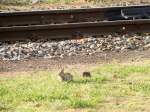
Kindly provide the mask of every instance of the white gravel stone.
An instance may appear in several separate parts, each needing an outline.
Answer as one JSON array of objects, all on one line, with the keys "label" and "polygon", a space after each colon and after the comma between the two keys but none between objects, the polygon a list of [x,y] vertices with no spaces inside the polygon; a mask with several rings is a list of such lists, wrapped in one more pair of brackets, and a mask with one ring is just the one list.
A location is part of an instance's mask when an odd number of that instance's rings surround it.
[{"label": "white gravel stone", "polygon": [[150,36],[146,36],[145,41],[144,39],[145,44],[149,44],[150,42]]}]

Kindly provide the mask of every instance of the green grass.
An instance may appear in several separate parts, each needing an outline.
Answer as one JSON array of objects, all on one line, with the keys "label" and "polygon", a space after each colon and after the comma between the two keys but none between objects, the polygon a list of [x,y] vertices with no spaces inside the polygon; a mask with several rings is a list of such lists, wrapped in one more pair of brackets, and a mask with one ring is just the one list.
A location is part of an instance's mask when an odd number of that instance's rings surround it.
[{"label": "green grass", "polygon": [[74,81],[68,83],[59,81],[58,77],[56,72],[44,71],[34,72],[30,73],[26,73],[20,76],[14,77],[0,77],[0,112],[42,112],[65,111],[69,110],[70,111],[77,109],[85,112],[105,111],[114,112],[112,111],[135,112],[144,109],[145,111],[149,109],[148,105],[146,105],[150,103],[150,63],[143,63],[139,65],[131,64],[110,64],[100,65],[90,69],[92,74],[92,78],[82,78],[81,75],[76,73],[76,70],[73,71],[74,77]]}]

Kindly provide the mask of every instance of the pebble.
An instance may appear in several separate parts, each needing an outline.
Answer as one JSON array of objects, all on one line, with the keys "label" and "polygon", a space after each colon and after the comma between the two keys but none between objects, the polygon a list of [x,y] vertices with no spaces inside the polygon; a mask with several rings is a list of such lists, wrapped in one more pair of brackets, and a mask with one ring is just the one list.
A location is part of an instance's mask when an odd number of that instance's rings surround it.
[{"label": "pebble", "polygon": [[147,35],[128,34],[123,35],[115,34],[113,35],[104,35],[99,37],[95,37],[89,36],[89,38],[80,39],[74,40],[60,40],[62,41],[51,40],[44,42],[45,41],[29,42],[17,42],[12,44],[6,43],[0,43],[0,59],[3,60],[22,60],[32,58],[42,58],[46,59],[59,58],[63,58],[67,56],[84,56],[91,55],[95,53],[108,51],[119,52],[123,52],[129,50],[149,50],[150,48],[150,35],[146,34]]}]

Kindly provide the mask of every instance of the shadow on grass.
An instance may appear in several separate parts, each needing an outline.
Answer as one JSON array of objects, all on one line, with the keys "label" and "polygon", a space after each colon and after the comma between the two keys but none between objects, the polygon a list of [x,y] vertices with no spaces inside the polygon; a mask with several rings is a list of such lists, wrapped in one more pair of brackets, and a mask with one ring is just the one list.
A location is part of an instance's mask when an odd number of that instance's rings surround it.
[{"label": "shadow on grass", "polygon": [[0,103],[0,112],[7,112],[12,110],[12,108],[5,105],[1,105]]},{"label": "shadow on grass", "polygon": [[74,80],[70,83],[78,84],[81,84],[94,83],[95,81],[89,78],[85,79],[79,80]]},{"label": "shadow on grass", "polygon": [[95,77],[93,78],[87,78],[78,80],[74,80],[70,83],[81,84],[95,83],[103,83],[109,80],[105,77]]}]

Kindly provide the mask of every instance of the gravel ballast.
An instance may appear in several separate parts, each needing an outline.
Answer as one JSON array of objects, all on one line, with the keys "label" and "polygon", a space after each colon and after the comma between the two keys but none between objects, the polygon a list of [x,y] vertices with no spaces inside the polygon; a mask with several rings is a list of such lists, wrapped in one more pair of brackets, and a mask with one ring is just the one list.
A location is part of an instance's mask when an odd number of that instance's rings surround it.
[{"label": "gravel ballast", "polygon": [[45,58],[43,59],[61,58],[75,56],[87,56],[92,55],[96,53],[111,52],[124,52],[134,50],[149,50],[150,48],[150,35],[148,34],[131,34],[121,35],[115,34],[113,35],[103,35],[96,37],[88,36],[87,38],[83,38],[70,40],[59,40],[61,41],[53,40],[49,40],[45,41],[43,40],[39,40],[35,42],[23,42],[7,43],[1,42],[0,45],[0,59],[3,60],[21,60],[33,58]]}]

